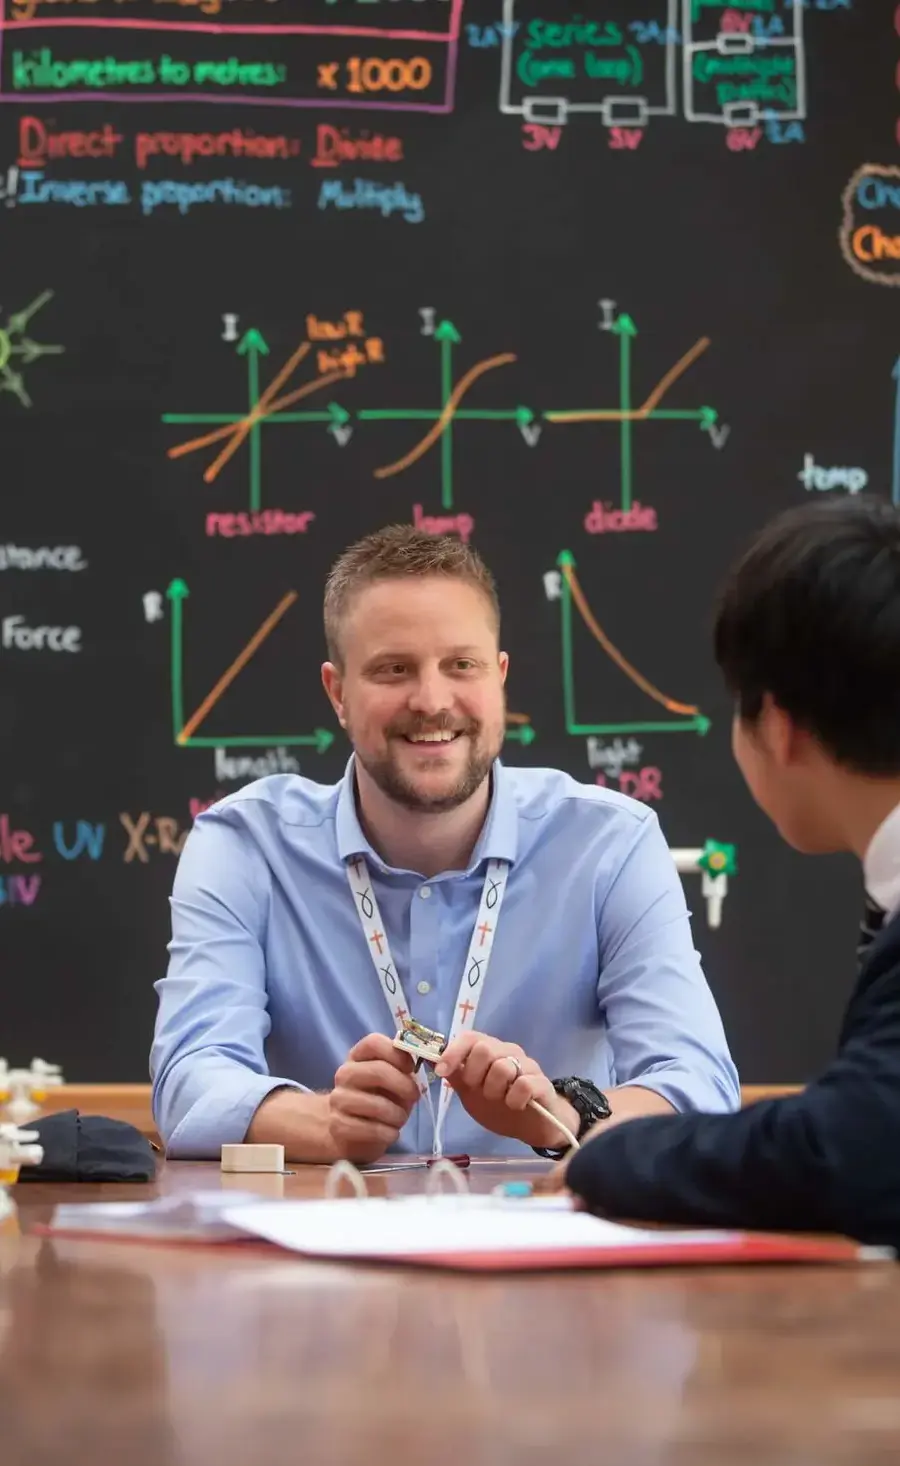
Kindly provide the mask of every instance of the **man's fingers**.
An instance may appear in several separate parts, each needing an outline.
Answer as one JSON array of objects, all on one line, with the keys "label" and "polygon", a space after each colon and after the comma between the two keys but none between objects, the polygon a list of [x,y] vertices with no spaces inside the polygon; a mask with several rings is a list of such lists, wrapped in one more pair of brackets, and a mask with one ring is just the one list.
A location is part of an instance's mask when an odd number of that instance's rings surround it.
[{"label": "man's fingers", "polygon": [[413,1075],[401,1072],[384,1060],[373,1059],[365,1062],[348,1061],[337,1070],[335,1077],[335,1088],[384,1093],[406,1108],[407,1112],[418,1102],[419,1090]]},{"label": "man's fingers", "polygon": [[332,1121],[331,1134],[342,1157],[357,1163],[370,1163],[379,1159],[397,1139],[399,1133],[396,1128],[374,1122],[361,1121],[353,1118],[336,1115]]},{"label": "man's fingers", "polygon": [[373,1122],[399,1130],[407,1123],[408,1110],[383,1094],[362,1089],[336,1088],[331,1094],[331,1109],[343,1120],[352,1119],[358,1121]]},{"label": "man's fingers", "polygon": [[410,1054],[402,1052],[393,1046],[393,1041],[382,1033],[370,1033],[362,1038],[349,1052],[348,1059],[359,1062],[374,1060],[380,1060],[390,1065],[402,1073],[412,1073],[415,1061]]},{"label": "man's fingers", "polygon": [[[505,1054],[493,1059],[485,1073],[482,1082],[482,1092],[486,1100],[504,1100],[509,1103],[508,1095],[512,1087],[516,1086],[533,1068],[533,1061],[527,1060],[516,1055]],[[469,1082],[469,1063],[467,1062],[465,1073],[466,1082]],[[520,1106],[513,1105],[512,1108],[525,1108]]]},{"label": "man's fingers", "polygon": [[510,1110],[519,1112],[524,1111],[531,1101],[535,1099],[546,1107],[546,1097],[542,1097],[546,1082],[541,1075],[522,1074],[505,1092],[505,1104]]},{"label": "man's fingers", "polygon": [[484,1041],[484,1036],[473,1030],[469,1030],[450,1042],[444,1051],[439,1062],[435,1067],[435,1071],[439,1077],[447,1077],[458,1070],[467,1060],[470,1053],[477,1044]]},{"label": "man's fingers", "polygon": [[[466,1038],[469,1043],[454,1056],[453,1046],[449,1046],[436,1070],[437,1074],[443,1078],[445,1070],[448,1074],[463,1070],[463,1080],[466,1085],[474,1088],[482,1085],[493,1063],[505,1055],[513,1055],[525,1068],[526,1056],[520,1046],[495,1039],[471,1031],[454,1042],[461,1044]],[[513,1067],[509,1062],[506,1067],[512,1073]],[[501,1088],[496,1097],[503,1093]]]}]

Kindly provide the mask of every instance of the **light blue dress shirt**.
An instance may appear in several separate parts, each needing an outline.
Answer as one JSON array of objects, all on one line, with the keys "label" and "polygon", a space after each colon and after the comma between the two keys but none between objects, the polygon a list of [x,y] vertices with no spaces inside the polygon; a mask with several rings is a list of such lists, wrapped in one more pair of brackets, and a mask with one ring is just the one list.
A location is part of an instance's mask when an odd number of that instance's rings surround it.
[{"label": "light blue dress shirt", "polygon": [[[397,1025],[386,1005],[347,879],[345,861],[364,854],[401,983],[417,1021],[448,1033],[490,857],[510,862],[507,886],[477,1016],[478,1030],[521,1045],[549,1077],[581,1075],[603,1088],[633,1082],[655,1090],[680,1110],[730,1111],[740,1106],[740,1085],[717,1009],[694,948],[684,891],[654,812],[637,801],[550,769],[493,766],[489,812],[467,869],[429,877],[386,866],[365,839],[356,813],[352,755],[340,782],[326,786],[295,774],[266,776],[227,796],[197,817],[178,862],[171,900],[172,931],[167,975],[154,985],[160,1001],[150,1059],[153,1112],[170,1157],[218,1159],[222,1143],[241,1143],[257,1106],[278,1085],[327,1092],[350,1048],[369,1031],[394,1035]],[[482,1129],[453,1097],[444,1128],[444,1153],[534,1155],[529,1146]],[[431,1154],[433,1132],[429,1107],[420,1099],[393,1150]]]}]

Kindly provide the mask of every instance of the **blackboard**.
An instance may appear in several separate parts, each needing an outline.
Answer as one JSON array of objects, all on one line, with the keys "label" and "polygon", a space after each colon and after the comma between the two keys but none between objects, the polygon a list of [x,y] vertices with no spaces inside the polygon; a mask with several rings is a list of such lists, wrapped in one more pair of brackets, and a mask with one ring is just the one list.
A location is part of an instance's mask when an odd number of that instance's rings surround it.
[{"label": "blackboard", "polygon": [[851,973],[860,883],[854,861],[795,856],[754,807],[730,758],[730,711],[709,652],[711,598],[730,557],[774,511],[822,493],[899,495],[897,284],[900,280],[899,23],[891,5],[847,0],[586,0],[577,6],[514,0],[0,0],[0,892],[1,1052],[14,1064],[39,1054],[75,1081],[143,1081],[168,933],[168,898],[178,852],[199,808],[264,772],[290,770],[330,783],[341,775],[349,751],[320,687],[322,588],[329,564],[348,541],[385,522],[410,521],[470,537],[498,576],[510,662],[507,761],[560,767],[651,802],[672,848],[731,843],[737,856],[718,929],[709,926],[697,876],[684,876],[699,944],[744,1082],[803,1081],[830,1053]]}]

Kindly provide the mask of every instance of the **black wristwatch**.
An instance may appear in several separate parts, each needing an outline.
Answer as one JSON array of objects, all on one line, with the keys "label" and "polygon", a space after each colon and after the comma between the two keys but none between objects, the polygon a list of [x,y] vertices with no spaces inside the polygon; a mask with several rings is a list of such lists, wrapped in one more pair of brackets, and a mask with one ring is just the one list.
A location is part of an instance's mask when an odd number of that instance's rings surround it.
[{"label": "black wristwatch", "polygon": [[[577,1077],[571,1076],[552,1080],[552,1084],[555,1091],[567,1100],[580,1115],[580,1124],[576,1138],[580,1141],[589,1130],[599,1121],[610,1117],[612,1112],[605,1094],[590,1081]],[[552,1159],[561,1159],[571,1147],[563,1146],[556,1148],[545,1148],[531,1147],[537,1155]]]}]

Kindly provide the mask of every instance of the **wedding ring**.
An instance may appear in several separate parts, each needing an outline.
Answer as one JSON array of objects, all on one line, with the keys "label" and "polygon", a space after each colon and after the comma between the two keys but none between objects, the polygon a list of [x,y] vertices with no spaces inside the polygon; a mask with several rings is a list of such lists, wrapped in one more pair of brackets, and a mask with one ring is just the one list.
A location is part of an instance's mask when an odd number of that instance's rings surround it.
[{"label": "wedding ring", "polygon": [[513,1054],[509,1054],[504,1057],[510,1060],[515,1065],[516,1071],[516,1078],[521,1076],[523,1072],[522,1066],[518,1059]]}]

